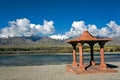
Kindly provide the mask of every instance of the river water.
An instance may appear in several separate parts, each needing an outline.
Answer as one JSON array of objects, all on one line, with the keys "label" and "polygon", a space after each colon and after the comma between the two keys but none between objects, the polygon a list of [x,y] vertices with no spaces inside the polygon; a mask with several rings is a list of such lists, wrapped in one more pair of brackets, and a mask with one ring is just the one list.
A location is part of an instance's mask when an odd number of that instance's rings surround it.
[{"label": "river water", "polygon": [[[71,53],[67,54],[62,53],[60,54],[42,54],[26,55],[16,55],[6,56],[4,55],[0,56],[0,67],[3,66],[26,66],[41,65],[49,65],[64,64],[70,64],[72,61],[72,55]],[[105,62],[120,62],[120,53],[106,53],[105,56]],[[85,63],[89,63],[90,61],[90,54],[84,54],[84,61]],[[98,54],[94,54],[95,61],[99,63],[100,61],[100,55]],[[79,63],[79,55],[77,55],[77,60]]]}]

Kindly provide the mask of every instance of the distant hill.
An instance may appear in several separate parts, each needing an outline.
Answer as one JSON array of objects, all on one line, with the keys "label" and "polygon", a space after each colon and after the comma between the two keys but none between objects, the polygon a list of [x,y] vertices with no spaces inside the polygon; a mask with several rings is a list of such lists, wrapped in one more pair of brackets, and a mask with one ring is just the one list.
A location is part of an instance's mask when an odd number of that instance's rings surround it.
[{"label": "distant hill", "polygon": [[30,37],[14,37],[4,38],[0,38],[0,46],[71,46],[69,44],[64,42],[65,41],[52,39],[46,36],[44,37],[32,36]]},{"label": "distant hill", "polygon": [[113,38],[114,39],[106,44],[113,45],[120,45],[120,37],[117,37]]},{"label": "distant hill", "polygon": [[[70,44],[66,43],[65,40],[58,40],[52,39],[46,36],[44,37],[32,36],[30,37],[14,37],[4,38],[0,38],[0,46],[70,46]],[[113,38],[113,41],[108,42],[107,45],[120,45],[120,37],[115,37],[117,38]]]},{"label": "distant hill", "polygon": [[11,37],[9,38],[0,38],[0,45],[2,46],[6,45],[10,46],[17,45],[27,45],[32,44],[32,41],[28,39],[27,39],[24,37]]}]

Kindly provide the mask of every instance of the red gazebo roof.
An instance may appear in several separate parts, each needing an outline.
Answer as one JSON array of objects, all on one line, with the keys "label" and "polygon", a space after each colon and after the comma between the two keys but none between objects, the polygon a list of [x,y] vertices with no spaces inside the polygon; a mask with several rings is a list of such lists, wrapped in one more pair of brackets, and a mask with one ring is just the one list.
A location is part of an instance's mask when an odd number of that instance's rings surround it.
[{"label": "red gazebo roof", "polygon": [[87,30],[83,32],[80,36],[66,41],[68,43],[77,42],[79,42],[84,41],[82,42],[86,41],[85,42],[95,41],[93,42],[105,41],[105,42],[110,41],[113,39],[111,38],[99,38],[92,36]]}]

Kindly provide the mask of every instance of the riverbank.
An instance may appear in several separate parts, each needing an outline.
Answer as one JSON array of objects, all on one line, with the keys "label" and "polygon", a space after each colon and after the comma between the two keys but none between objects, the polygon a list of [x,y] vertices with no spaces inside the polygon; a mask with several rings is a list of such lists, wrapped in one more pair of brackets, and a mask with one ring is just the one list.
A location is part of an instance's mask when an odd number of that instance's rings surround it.
[{"label": "riverbank", "polygon": [[[60,54],[67,55],[68,53],[68,55],[72,54],[72,51],[70,52],[61,53],[57,52],[55,53],[53,52],[54,53],[50,52],[46,53],[48,52],[43,53],[45,52],[35,51],[0,51],[0,56],[2,56],[7,55],[5,56],[9,55],[7,56],[12,56],[16,55],[14,56],[19,55],[32,55],[45,54]],[[120,54],[120,52],[105,52],[105,54]],[[90,54],[90,52],[82,52],[85,54]],[[94,52],[94,54],[99,54],[99,52]],[[78,55],[79,55],[78,51],[77,54]]]},{"label": "riverbank", "polygon": [[[72,47],[70,46],[26,46],[28,47],[22,46],[0,46],[0,55],[4,55],[19,54],[33,54],[38,53],[36,54],[45,53],[51,53],[49,54],[54,53],[71,53],[72,51]],[[120,45],[106,45],[104,49],[105,52],[120,52]],[[83,48],[83,52],[87,52],[86,53],[90,52],[90,47],[88,46],[84,46]],[[100,50],[99,46],[94,46],[94,52],[96,53],[97,52],[101,52],[98,50]],[[79,52],[78,46],[77,48],[76,46],[76,51]]]},{"label": "riverbank", "polygon": [[118,62],[110,62],[106,64],[110,64],[115,66],[117,67],[112,67],[113,69],[118,70],[118,73],[107,73],[91,74],[87,74],[77,75],[72,73],[66,72],[65,66],[67,65],[63,64],[65,65],[50,65],[34,66],[25,66],[9,67],[0,67],[0,80],[102,80],[100,79],[105,80],[120,80],[120,63]]}]

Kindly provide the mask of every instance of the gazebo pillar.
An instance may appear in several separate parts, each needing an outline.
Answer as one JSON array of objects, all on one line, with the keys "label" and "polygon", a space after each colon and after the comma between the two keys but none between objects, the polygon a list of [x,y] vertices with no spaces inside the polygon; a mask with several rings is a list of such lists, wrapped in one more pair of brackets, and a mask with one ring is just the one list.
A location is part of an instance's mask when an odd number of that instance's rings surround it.
[{"label": "gazebo pillar", "polygon": [[89,43],[90,47],[91,58],[90,65],[93,65],[91,66],[95,65],[94,54],[93,48],[94,44],[95,43]]},{"label": "gazebo pillar", "polygon": [[80,70],[85,70],[85,68],[83,58],[83,47],[82,49],[83,45],[82,43],[78,43],[79,47],[79,58],[80,62],[79,60],[79,66]]},{"label": "gazebo pillar", "polygon": [[72,44],[73,49],[72,53],[73,51],[73,59],[72,66],[77,66],[76,57],[76,44]]},{"label": "gazebo pillar", "polygon": [[100,67],[101,69],[106,70],[107,68],[106,63],[105,65],[104,54],[104,48],[105,42],[101,42],[99,43],[100,47],[100,56],[101,60]]}]

